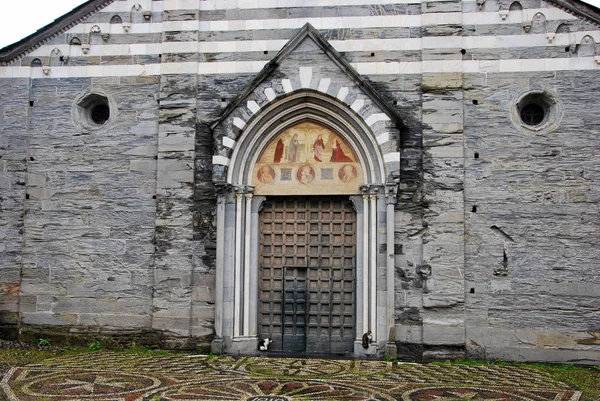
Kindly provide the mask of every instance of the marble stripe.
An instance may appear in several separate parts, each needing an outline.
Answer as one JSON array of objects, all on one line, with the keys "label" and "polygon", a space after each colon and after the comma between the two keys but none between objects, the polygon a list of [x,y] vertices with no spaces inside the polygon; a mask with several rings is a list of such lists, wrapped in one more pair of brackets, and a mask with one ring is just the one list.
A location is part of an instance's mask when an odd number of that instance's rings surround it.
[{"label": "marble stripe", "polygon": [[[414,27],[455,24],[474,25],[507,24],[520,23],[524,20],[530,20],[539,12],[544,14],[547,21],[558,20],[576,20],[577,17],[557,8],[540,8],[536,9],[524,9],[521,17],[514,13],[509,15],[506,20],[502,20],[498,12],[487,12],[465,13],[456,12],[442,13],[433,13],[417,15],[388,15],[298,18],[280,18],[244,20],[196,21],[165,21],[161,23],[140,23],[131,25],[130,33],[152,33],[175,31],[193,31],[212,32],[216,31],[297,29],[301,28],[305,23],[309,22],[317,29],[369,28]],[[92,27],[96,25],[104,32],[110,32],[111,24],[107,23],[82,23],[72,28],[67,32],[76,34],[83,33],[89,33]]]},{"label": "marble stripe", "polygon": [[[591,36],[596,43],[600,43],[600,30],[555,34],[550,44],[547,34],[531,34],[465,37],[449,36],[396,39],[382,39],[331,41],[330,43],[337,51],[342,52],[415,51],[423,49],[442,49],[451,48],[474,49],[496,49],[541,47],[545,48],[554,46],[558,48],[567,46],[573,43],[579,44],[585,36]],[[59,49],[63,55],[67,55],[72,57],[154,55],[164,53],[188,53],[192,52],[207,53],[241,53],[270,51],[277,52],[289,41],[283,40],[262,40],[254,41],[195,42],[183,42],[148,44],[127,44],[91,46],[88,54],[83,54],[79,46],[61,45],[44,45],[28,54],[28,57],[48,57],[54,49]]]},{"label": "marble stripe", "polygon": [[379,1],[369,0],[329,0],[325,1],[321,0],[201,0],[164,0],[164,10],[186,10],[190,9],[211,10],[244,9],[264,9],[294,7],[341,6],[370,5],[374,6],[392,4],[418,4],[419,0],[383,0]]},{"label": "marble stripe", "polygon": [[234,149],[236,144],[236,141],[226,136],[224,136],[222,142],[225,147],[232,149]]},{"label": "marble stripe", "polygon": [[[586,70],[600,70],[600,66],[594,57],[574,58],[513,59],[509,60],[438,60],[419,62],[393,62],[351,63],[357,72],[364,75],[377,75],[420,74],[424,72],[460,72],[471,73],[549,71]],[[166,74],[190,74],[209,75],[248,73],[258,73],[267,62],[248,62],[180,63],[171,63],[140,65],[120,65],[98,66],[68,67],[51,67],[48,75],[44,74],[41,68],[23,67],[0,67],[0,78],[53,78],[119,76],[148,76]],[[284,87],[289,91],[293,90],[290,80],[283,80]]]},{"label": "marble stripe", "polygon": [[213,160],[213,164],[228,166],[230,161],[230,159],[226,157],[218,155],[213,155],[212,162]]}]

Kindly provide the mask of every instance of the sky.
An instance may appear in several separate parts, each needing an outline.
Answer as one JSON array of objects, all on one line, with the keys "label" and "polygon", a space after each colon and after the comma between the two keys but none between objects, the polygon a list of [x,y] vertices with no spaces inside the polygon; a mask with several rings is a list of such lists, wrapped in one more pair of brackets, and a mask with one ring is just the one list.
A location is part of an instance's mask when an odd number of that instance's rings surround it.
[{"label": "sky", "polygon": [[[0,14],[0,49],[19,40],[29,35],[44,26],[86,1],[83,0],[3,0],[2,11]],[[587,2],[600,8],[600,0],[588,0]]]}]

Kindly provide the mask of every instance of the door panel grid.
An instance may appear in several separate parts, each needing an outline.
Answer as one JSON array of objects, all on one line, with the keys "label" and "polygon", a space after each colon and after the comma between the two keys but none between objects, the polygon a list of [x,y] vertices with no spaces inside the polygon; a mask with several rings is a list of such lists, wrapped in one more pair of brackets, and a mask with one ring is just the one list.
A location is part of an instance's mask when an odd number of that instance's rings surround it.
[{"label": "door panel grid", "polygon": [[260,265],[259,336],[273,338],[272,350],[296,352],[328,352],[337,353],[352,352],[355,335],[355,289],[356,216],[348,200],[341,197],[315,197],[311,198],[273,198],[266,202],[261,213],[260,250]]}]

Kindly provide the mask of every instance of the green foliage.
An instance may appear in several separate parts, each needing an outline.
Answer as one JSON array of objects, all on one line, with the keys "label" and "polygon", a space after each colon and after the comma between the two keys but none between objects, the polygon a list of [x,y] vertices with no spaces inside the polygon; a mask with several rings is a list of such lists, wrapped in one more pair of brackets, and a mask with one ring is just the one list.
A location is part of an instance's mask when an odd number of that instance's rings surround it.
[{"label": "green foliage", "polygon": [[39,340],[39,345],[42,346],[49,346],[51,345],[49,341],[45,339],[41,338]]},{"label": "green foliage", "polygon": [[386,362],[391,362],[393,363],[398,362],[398,359],[395,358],[389,355],[385,355],[383,359]]},{"label": "green foliage", "polygon": [[99,341],[93,342],[95,343],[90,344],[89,349],[91,351],[99,351],[101,349],[101,345]]}]

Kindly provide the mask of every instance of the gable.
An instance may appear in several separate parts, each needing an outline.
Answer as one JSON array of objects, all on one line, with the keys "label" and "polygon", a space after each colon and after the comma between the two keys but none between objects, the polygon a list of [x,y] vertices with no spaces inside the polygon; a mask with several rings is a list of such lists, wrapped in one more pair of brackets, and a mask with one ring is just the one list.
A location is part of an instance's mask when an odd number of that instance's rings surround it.
[{"label": "gable", "polygon": [[[320,106],[325,120],[327,114],[346,113],[359,124],[364,125],[363,131],[368,132],[364,142],[372,142],[383,159],[388,165],[388,171],[395,171],[399,169],[400,154],[398,149],[402,124],[400,117],[371,86],[368,81],[359,75],[322,37],[313,27],[307,24],[251,82],[241,94],[231,102],[222,115],[212,126],[217,154],[213,159],[216,182],[231,181],[231,172],[227,172],[231,159],[242,149],[246,148],[238,143],[248,141],[255,144],[264,141],[254,152],[263,153],[267,140],[273,142],[276,131],[270,132],[260,127],[256,120],[262,116],[287,111],[282,107],[279,112],[277,104],[294,97],[299,98],[286,106],[293,113],[318,114]],[[252,130],[266,134],[264,139],[243,137],[247,134],[253,136]],[[337,112],[333,110],[325,111],[327,102],[333,108],[339,108]],[[358,152],[362,147],[355,143],[353,151]],[[302,100],[308,109],[303,111]],[[303,122],[302,117],[296,116],[299,122]],[[363,161],[369,156],[365,155]],[[229,174],[230,178],[224,178]]]}]

